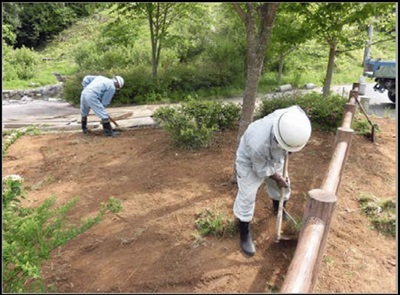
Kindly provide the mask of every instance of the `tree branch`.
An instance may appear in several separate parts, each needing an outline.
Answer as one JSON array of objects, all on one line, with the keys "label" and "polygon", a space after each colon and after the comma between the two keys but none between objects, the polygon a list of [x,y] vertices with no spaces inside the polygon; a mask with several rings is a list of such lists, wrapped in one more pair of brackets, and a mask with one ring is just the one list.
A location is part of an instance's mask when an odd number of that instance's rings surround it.
[{"label": "tree branch", "polygon": [[239,16],[242,20],[245,25],[247,21],[246,13],[245,15],[245,13],[242,8],[241,8],[239,3],[232,3],[233,6],[235,10]]}]

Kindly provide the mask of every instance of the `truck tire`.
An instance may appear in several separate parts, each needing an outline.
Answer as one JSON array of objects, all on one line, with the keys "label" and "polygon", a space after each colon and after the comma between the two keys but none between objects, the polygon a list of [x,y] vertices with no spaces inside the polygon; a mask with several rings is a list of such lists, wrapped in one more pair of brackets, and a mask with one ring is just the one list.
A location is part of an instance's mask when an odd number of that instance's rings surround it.
[{"label": "truck tire", "polygon": [[394,103],[396,103],[396,93],[393,91],[388,91],[388,98]]}]

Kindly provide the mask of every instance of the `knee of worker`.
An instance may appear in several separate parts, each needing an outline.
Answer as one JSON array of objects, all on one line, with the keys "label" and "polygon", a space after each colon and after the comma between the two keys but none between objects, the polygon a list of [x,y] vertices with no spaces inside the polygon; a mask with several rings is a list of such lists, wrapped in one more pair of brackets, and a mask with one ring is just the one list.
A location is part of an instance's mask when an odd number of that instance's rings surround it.
[{"label": "knee of worker", "polygon": [[245,204],[239,199],[237,197],[234,203],[233,210],[234,215],[241,221],[244,222],[249,222],[252,220],[254,213],[254,202],[252,205],[248,204]]},{"label": "knee of worker", "polygon": [[256,197],[257,192],[259,185],[258,183],[253,184],[253,186],[245,186],[241,185],[239,180],[239,187],[234,204],[233,209],[235,216],[239,219],[244,222],[248,222],[252,219],[254,212]]},{"label": "knee of worker", "polygon": [[81,103],[80,107],[80,111],[81,117],[87,117],[89,113],[90,109],[89,107],[82,103]]}]

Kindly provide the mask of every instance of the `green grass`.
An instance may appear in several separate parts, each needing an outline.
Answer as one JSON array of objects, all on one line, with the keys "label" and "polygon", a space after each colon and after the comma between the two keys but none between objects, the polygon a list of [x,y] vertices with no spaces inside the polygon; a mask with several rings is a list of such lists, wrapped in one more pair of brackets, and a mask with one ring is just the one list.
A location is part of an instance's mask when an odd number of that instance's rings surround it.
[{"label": "green grass", "polygon": [[368,217],[370,224],[371,228],[379,232],[384,235],[396,237],[396,205],[395,201],[389,200],[383,200],[372,195],[364,193],[362,193],[357,199],[360,205],[361,212]]},{"label": "green grass", "polygon": [[196,215],[196,227],[198,234],[193,236],[199,236],[203,237],[209,235],[225,238],[226,237],[233,237],[237,231],[237,226],[234,220],[229,219],[222,213],[218,211],[214,212],[209,209],[204,209]]}]

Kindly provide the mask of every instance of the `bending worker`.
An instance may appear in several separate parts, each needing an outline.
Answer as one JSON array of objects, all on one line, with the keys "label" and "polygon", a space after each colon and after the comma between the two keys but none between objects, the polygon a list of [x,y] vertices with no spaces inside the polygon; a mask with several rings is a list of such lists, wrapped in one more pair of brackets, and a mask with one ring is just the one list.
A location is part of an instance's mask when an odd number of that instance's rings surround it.
[{"label": "bending worker", "polygon": [[[281,187],[285,187],[284,206],[289,199],[291,190],[289,176],[285,179],[282,178],[284,160],[286,152],[296,152],[301,150],[307,143],[311,135],[311,124],[309,119],[305,113],[299,106],[295,105],[284,109],[279,109],[264,117],[251,123],[241,138],[236,154],[235,164],[237,176],[238,190],[233,209],[234,215],[239,219],[240,235],[240,245],[243,252],[251,256],[255,254],[255,247],[251,238],[250,223],[254,215],[255,201],[258,188],[265,181],[267,194],[272,200],[274,214],[277,215],[279,204]],[[287,216],[284,212],[282,219],[287,220]]]},{"label": "bending worker", "polygon": [[82,83],[83,88],[80,99],[80,109],[82,130],[84,134],[88,133],[87,123],[87,119],[90,109],[92,109],[96,116],[100,118],[104,131],[105,136],[113,136],[118,135],[118,132],[113,131],[108,114],[104,108],[109,105],[116,91],[120,89],[124,84],[124,79],[119,76],[115,76],[111,79],[103,76],[98,76],[88,75],[83,78]]}]

